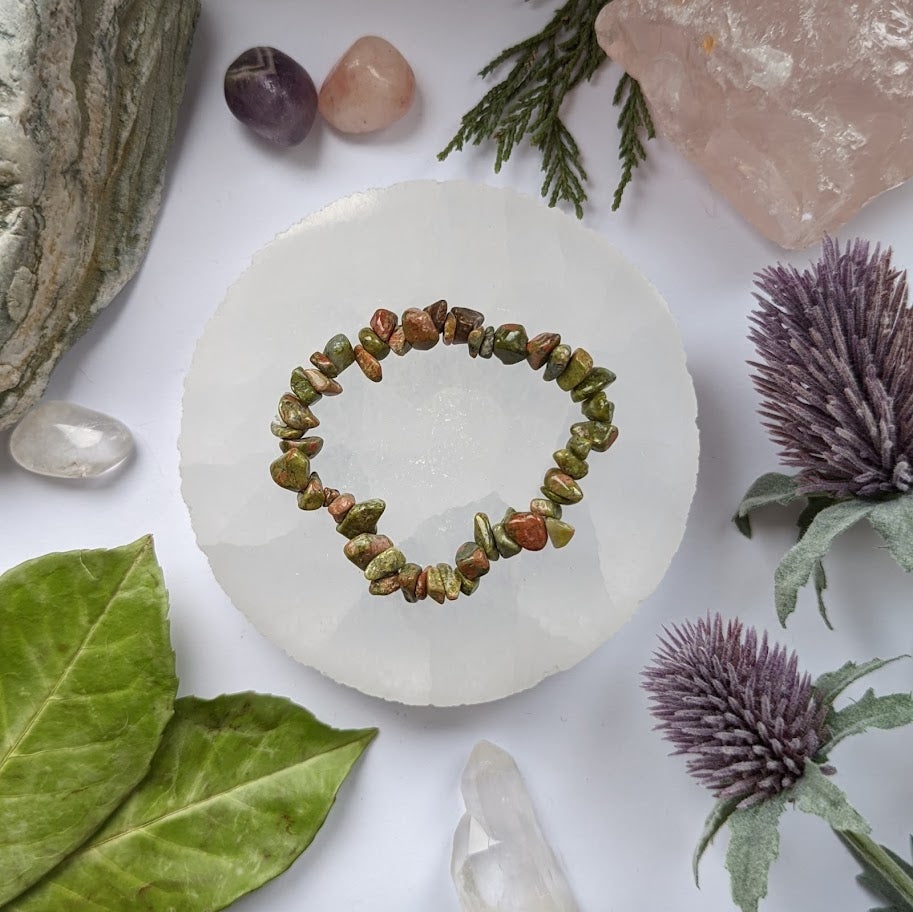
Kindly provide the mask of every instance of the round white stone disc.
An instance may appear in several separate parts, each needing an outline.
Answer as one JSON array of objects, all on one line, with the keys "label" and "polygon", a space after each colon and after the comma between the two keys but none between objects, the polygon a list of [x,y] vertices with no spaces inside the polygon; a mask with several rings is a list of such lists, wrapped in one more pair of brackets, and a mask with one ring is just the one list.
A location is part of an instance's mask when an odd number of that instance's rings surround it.
[{"label": "round white stone disc", "polygon": [[[695,397],[678,330],[664,302],[644,277],[599,235],[531,198],[481,185],[416,181],[346,197],[302,221],[262,249],[215,313],[198,345],[186,384],[181,441],[183,490],[197,538],[224,590],[262,633],[303,663],[371,695],[411,704],[455,705],[488,701],[523,690],[586,657],[622,625],[657,586],[681,540],[696,481],[698,450]],[[487,324],[522,322],[530,335],[556,331],[569,346],[584,348],[619,377],[609,389],[621,435],[612,450],[591,454],[582,502],[563,511],[577,531],[569,546],[498,560],[473,596],[442,604],[369,596],[363,574],[342,555],[344,542],[326,511],[299,511],[294,493],[276,487],[267,469],[280,450],[268,427],[293,370],[340,331],[354,341],[378,306],[398,312],[440,299],[484,312]],[[354,364],[339,377],[345,393],[314,405],[325,446],[312,464],[326,486],[388,503],[379,527],[417,564],[453,562],[457,547],[473,538],[473,514],[481,509],[498,522],[507,506],[524,511],[581,412],[569,395],[526,366],[468,357],[466,346],[439,346],[385,358],[383,383],[373,385]]]}]

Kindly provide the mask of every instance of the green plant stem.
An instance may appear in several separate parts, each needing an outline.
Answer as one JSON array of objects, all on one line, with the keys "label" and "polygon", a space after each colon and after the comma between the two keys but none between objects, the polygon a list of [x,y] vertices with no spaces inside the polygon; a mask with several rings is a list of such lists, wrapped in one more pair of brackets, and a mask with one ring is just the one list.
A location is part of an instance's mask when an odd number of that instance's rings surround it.
[{"label": "green plant stem", "polygon": [[913,880],[890,855],[886,850],[869,837],[855,832],[834,830],[839,839],[848,846],[864,865],[881,875],[903,901],[909,909],[913,910]]}]

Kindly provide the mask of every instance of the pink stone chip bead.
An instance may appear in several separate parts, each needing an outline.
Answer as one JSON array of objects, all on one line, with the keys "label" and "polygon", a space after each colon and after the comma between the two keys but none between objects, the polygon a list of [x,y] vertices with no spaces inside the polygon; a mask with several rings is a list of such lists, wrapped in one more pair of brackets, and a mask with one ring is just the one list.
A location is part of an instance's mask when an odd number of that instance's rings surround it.
[{"label": "pink stone chip bead", "polygon": [[403,56],[391,43],[377,36],[363,36],[351,46],[334,66],[326,78],[320,90],[318,104],[320,113],[331,126],[344,133],[356,134],[371,132],[386,128],[402,118],[412,105],[415,93],[415,78],[411,67]]}]

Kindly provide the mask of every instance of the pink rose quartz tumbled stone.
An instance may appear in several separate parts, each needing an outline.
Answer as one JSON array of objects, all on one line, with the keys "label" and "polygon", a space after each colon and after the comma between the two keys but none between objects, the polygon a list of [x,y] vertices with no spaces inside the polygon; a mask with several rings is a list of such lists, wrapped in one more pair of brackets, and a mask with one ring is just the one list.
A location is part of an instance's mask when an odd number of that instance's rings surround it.
[{"label": "pink rose quartz tumbled stone", "polygon": [[386,128],[402,118],[412,105],[415,93],[415,77],[410,65],[399,51],[385,39],[375,36],[365,36],[357,40],[336,63],[324,81],[319,94],[319,111],[328,123],[341,132],[354,134],[371,132]]}]

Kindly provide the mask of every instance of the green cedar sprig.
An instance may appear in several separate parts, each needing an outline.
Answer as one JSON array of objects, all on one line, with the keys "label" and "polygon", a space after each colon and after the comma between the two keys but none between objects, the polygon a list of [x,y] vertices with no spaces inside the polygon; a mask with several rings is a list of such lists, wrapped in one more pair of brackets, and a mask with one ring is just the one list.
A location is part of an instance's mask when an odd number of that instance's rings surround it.
[{"label": "green cedar sprig", "polygon": [[[582,219],[587,177],[578,145],[559,114],[565,98],[580,82],[589,80],[607,57],[596,41],[595,20],[606,0],[566,0],[541,31],[502,51],[478,73],[487,78],[509,62],[513,64],[506,76],[486,93],[478,104],[463,115],[458,132],[437,157],[442,161],[468,143],[479,145],[486,140],[495,141],[495,173],[507,161],[518,143],[525,138],[541,153],[544,178],[540,193],[552,207],[562,200],[573,205],[577,217]],[[616,91],[614,105],[623,104],[618,121],[621,131],[619,153],[623,171],[613,200],[613,211],[619,207],[623,192],[632,179],[634,169],[647,158],[642,137],[653,138],[654,129],[640,85],[624,73]]]}]

